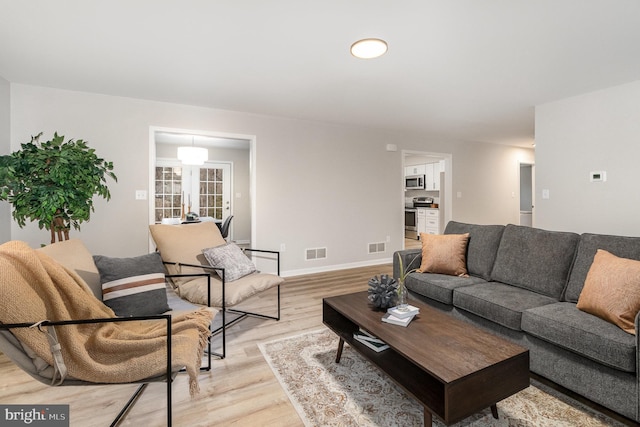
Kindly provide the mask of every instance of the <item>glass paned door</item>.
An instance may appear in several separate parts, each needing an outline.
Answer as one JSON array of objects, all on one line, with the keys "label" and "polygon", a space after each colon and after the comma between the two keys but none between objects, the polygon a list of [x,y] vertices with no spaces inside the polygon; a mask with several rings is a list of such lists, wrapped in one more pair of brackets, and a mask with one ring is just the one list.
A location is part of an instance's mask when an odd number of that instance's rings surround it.
[{"label": "glass paned door", "polygon": [[228,179],[225,180],[225,172],[224,167],[213,167],[209,168],[200,168],[199,175],[199,216],[209,216],[221,220],[229,214],[230,204],[228,197],[225,201],[225,194],[224,187]]},{"label": "glass paned door", "polygon": [[182,178],[182,168],[170,166],[157,166],[155,173],[155,209],[154,218],[156,223],[160,223],[163,218],[181,218]]},{"label": "glass paned door", "polygon": [[180,218],[184,202],[184,213],[194,212],[202,217],[207,216],[219,220],[223,220],[231,214],[230,196],[231,192],[231,165],[227,163],[206,163],[202,166],[188,166],[174,160],[157,160],[155,179],[155,212],[154,217],[156,224],[167,218]]}]

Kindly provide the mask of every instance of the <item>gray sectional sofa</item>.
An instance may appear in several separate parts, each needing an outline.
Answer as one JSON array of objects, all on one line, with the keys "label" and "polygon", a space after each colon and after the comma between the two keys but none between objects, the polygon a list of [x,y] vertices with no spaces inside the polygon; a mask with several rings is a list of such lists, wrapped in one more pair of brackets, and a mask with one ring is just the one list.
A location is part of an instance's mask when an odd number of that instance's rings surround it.
[{"label": "gray sectional sofa", "polygon": [[[640,421],[640,400],[638,339],[611,323],[577,309],[576,304],[597,249],[604,249],[619,257],[640,260],[640,238],[552,231],[513,225],[476,225],[449,221],[444,234],[469,234],[466,259],[469,278],[417,272],[408,275],[405,282],[412,295],[434,307],[484,328],[530,349],[530,370],[535,373],[633,420]],[[415,259],[413,266],[420,266],[421,249],[399,251],[394,256],[394,277],[399,277],[398,253],[402,258],[404,267]],[[636,315],[635,323],[637,331],[639,319]]]}]

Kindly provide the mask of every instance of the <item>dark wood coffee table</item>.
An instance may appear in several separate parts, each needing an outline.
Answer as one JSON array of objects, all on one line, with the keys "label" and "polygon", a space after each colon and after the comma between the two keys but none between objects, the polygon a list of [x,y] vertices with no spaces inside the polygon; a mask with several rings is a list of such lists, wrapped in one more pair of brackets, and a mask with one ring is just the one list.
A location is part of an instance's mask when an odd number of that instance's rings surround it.
[{"label": "dark wood coffee table", "polygon": [[[529,386],[529,351],[524,348],[450,316],[417,301],[410,303],[420,308],[420,314],[406,327],[384,323],[380,320],[384,312],[375,310],[368,305],[367,291],[323,299],[323,322],[340,337],[336,362],[340,360],[344,342],[347,342],[367,359],[382,370],[424,406],[424,426],[432,426],[432,415],[436,415],[449,425],[491,406],[493,416],[498,418],[496,403]],[[391,346],[378,354],[353,338],[353,333],[362,328]]]}]

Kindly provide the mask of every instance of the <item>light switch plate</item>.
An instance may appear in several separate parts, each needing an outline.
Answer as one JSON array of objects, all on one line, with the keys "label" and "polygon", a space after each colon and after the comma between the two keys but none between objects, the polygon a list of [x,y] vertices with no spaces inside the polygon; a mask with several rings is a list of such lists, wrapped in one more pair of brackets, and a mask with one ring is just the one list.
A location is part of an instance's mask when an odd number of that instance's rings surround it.
[{"label": "light switch plate", "polygon": [[138,200],[146,200],[147,198],[147,191],[145,190],[136,190],[135,195],[135,199]]},{"label": "light switch plate", "polygon": [[594,171],[590,172],[590,182],[605,182],[606,180],[606,171]]}]

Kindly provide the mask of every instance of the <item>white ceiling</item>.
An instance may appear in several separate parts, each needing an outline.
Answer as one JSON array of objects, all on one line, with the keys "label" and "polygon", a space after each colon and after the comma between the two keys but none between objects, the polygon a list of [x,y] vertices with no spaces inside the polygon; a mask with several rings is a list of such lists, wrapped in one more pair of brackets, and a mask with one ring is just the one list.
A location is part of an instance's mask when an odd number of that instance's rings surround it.
[{"label": "white ceiling", "polygon": [[[640,79],[640,1],[636,0],[135,0],[0,0],[0,75],[11,82],[338,123],[423,132],[441,139],[528,145],[533,141],[534,105]],[[388,54],[375,60],[361,60],[350,56],[349,47],[355,40],[367,37],[379,37],[389,42]]]}]

